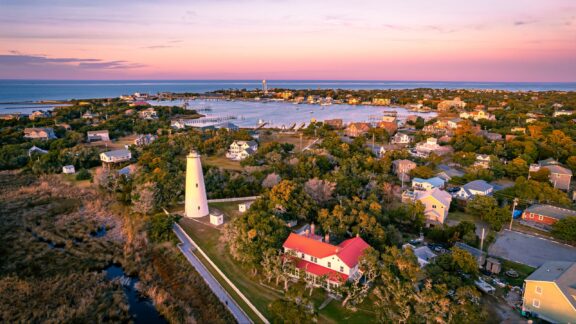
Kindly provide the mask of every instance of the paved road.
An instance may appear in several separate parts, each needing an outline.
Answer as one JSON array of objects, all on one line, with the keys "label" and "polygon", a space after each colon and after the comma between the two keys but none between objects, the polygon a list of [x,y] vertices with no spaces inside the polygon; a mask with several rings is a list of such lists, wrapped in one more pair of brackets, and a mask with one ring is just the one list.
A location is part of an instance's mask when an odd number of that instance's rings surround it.
[{"label": "paved road", "polygon": [[181,228],[177,227],[174,227],[174,231],[182,243],[179,247],[182,252],[191,264],[204,279],[208,285],[221,302],[226,305],[229,310],[238,322],[242,324],[247,323],[253,323],[242,310],[236,302],[229,295],[225,290],[209,271],[208,271],[204,265],[191,251],[194,247],[193,245],[182,232]]},{"label": "paved road", "polygon": [[537,268],[547,261],[565,261],[576,262],[576,248],[538,237],[514,231],[505,230],[498,234],[496,241],[489,248],[489,254],[513,261],[529,265]]}]

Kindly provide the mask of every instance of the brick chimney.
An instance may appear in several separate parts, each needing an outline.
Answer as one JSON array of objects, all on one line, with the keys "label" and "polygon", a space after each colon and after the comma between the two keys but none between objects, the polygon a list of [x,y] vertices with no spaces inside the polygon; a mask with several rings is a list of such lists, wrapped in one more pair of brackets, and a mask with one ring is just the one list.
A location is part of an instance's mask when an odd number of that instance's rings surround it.
[{"label": "brick chimney", "polygon": [[313,222],[310,227],[311,235],[314,236],[315,234],[315,226]]},{"label": "brick chimney", "polygon": [[329,243],[329,239],[330,239],[328,231],[325,235],[324,240],[325,243]]}]

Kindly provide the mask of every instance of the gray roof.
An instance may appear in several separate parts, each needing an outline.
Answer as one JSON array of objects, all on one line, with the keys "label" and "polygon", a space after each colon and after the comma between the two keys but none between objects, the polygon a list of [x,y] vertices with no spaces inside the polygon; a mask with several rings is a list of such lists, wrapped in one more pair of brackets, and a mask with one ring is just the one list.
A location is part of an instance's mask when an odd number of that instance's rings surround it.
[{"label": "gray roof", "polygon": [[527,281],[541,281],[554,282],[567,298],[572,305],[576,308],[576,299],[570,297],[576,294],[576,263],[563,261],[549,261],[544,264],[524,280]]},{"label": "gray roof", "polygon": [[493,186],[483,180],[474,180],[464,185],[463,188],[467,190],[484,191],[491,189],[493,189]]},{"label": "gray roof", "polygon": [[95,131],[88,131],[87,134],[90,135],[96,135],[105,133],[107,134],[110,132],[107,130],[97,130]]},{"label": "gray roof", "polygon": [[548,216],[554,218],[559,219],[563,219],[569,217],[576,217],[576,211],[568,209],[553,206],[549,205],[537,204],[531,206],[525,210],[525,212],[534,213],[540,215]]},{"label": "gray roof", "polygon": [[549,158],[547,159],[538,161],[538,163],[540,166],[555,165],[559,164],[560,163],[553,158]]},{"label": "gray roof", "polygon": [[123,157],[131,153],[130,152],[130,151],[126,149],[121,149],[117,150],[114,150],[102,153],[109,157]]},{"label": "gray roof", "polygon": [[460,177],[464,175],[465,173],[461,171],[444,164],[441,164],[436,167],[447,175],[451,177]]}]

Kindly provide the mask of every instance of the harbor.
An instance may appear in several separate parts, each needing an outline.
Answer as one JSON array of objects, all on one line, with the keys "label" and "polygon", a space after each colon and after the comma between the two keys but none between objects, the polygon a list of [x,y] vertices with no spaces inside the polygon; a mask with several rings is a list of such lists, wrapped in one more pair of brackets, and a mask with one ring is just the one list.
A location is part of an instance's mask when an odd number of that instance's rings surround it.
[{"label": "harbor", "polygon": [[276,128],[280,129],[301,128],[311,122],[332,119],[342,119],[344,124],[355,122],[370,122],[383,116],[394,113],[401,122],[411,115],[419,116],[427,120],[437,116],[436,112],[414,112],[402,107],[388,106],[377,106],[341,104],[328,106],[323,106],[312,104],[304,104],[294,105],[288,102],[270,101],[266,102],[252,101],[237,101],[196,99],[185,101],[181,100],[167,101],[148,101],[155,106],[186,106],[190,109],[201,111],[206,116],[197,120],[198,124],[229,121],[242,128]]}]

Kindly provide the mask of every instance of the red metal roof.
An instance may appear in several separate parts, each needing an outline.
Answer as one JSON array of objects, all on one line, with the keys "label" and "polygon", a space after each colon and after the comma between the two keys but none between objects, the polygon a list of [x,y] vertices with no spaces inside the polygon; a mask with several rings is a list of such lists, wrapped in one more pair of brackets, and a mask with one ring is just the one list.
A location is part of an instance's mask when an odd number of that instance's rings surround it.
[{"label": "red metal roof", "polygon": [[348,275],[341,273],[336,271],[319,265],[311,262],[299,259],[296,265],[297,268],[302,269],[317,276],[322,276],[326,275],[330,281],[337,282],[344,282],[348,280]]},{"label": "red metal roof", "polygon": [[354,267],[358,263],[358,259],[369,246],[362,238],[357,237],[343,241],[340,245],[336,246],[293,233],[292,232],[284,243],[282,247],[319,258],[324,258],[333,255],[337,256],[349,267]]},{"label": "red metal roof", "polygon": [[339,245],[340,249],[337,255],[344,263],[350,267],[354,267],[358,262],[359,257],[361,256],[365,249],[370,247],[363,239],[359,237],[354,238],[350,239],[344,241]]},{"label": "red metal roof", "polygon": [[337,247],[329,244],[312,239],[302,235],[291,233],[285,242],[284,241],[283,247],[287,248],[310,255],[319,258],[323,258],[337,253]]}]

